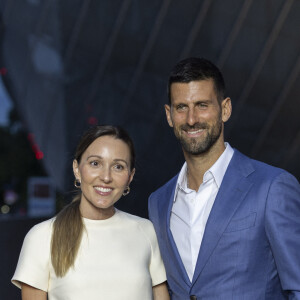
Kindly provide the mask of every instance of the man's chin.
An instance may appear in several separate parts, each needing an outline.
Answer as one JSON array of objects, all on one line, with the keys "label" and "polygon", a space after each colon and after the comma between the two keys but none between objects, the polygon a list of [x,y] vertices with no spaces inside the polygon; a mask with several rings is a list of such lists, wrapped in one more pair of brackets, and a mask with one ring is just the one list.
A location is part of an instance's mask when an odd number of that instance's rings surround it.
[{"label": "man's chin", "polygon": [[186,152],[192,155],[199,155],[204,153],[208,151],[208,149],[206,145],[204,145],[197,143],[191,145],[191,143],[182,142],[181,144],[185,152]]},{"label": "man's chin", "polygon": [[198,149],[200,148],[194,149],[185,149],[184,147],[185,152],[191,155],[196,156],[202,155],[208,152],[209,149],[206,148],[202,149],[204,148]]}]

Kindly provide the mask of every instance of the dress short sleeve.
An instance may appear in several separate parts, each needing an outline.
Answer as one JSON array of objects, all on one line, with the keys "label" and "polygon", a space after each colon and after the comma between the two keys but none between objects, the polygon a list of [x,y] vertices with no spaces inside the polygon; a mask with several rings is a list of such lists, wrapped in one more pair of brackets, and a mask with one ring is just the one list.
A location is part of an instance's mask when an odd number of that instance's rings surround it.
[{"label": "dress short sleeve", "polygon": [[162,260],[158,243],[155,231],[153,225],[149,220],[145,220],[144,229],[147,236],[150,242],[151,248],[151,257],[149,269],[152,280],[152,286],[153,286],[157,285],[166,281],[166,274],[164,265]]},{"label": "dress short sleeve", "polygon": [[27,234],[24,240],[23,244],[16,269],[11,282],[21,289],[21,283],[25,283],[36,288],[48,292],[50,257],[51,227],[52,229],[52,219],[43,222],[34,226]]}]

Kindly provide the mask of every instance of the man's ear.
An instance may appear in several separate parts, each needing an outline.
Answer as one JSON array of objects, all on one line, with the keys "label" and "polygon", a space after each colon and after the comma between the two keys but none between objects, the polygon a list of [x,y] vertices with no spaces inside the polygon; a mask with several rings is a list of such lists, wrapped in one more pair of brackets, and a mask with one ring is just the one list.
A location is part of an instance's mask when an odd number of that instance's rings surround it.
[{"label": "man's ear", "polygon": [[74,175],[77,180],[81,181],[80,171],[79,170],[79,166],[77,160],[75,160],[77,159],[73,160],[73,171]]},{"label": "man's ear", "polygon": [[171,117],[171,107],[167,104],[166,103],[164,107],[165,107],[166,116],[168,123],[170,127],[173,127],[173,123]]},{"label": "man's ear", "polygon": [[228,97],[224,99],[221,104],[222,112],[222,120],[224,123],[228,121],[230,117],[232,112],[232,108],[231,99]]}]

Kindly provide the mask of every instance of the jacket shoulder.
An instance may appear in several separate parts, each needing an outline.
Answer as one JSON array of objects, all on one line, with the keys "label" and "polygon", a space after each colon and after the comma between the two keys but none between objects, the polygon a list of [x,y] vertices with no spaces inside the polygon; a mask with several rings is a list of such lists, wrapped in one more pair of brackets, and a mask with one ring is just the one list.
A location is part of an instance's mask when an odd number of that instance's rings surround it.
[{"label": "jacket shoulder", "polygon": [[289,176],[293,177],[294,176],[285,170],[278,167],[273,166],[264,162],[251,158],[243,154],[237,150],[235,149],[234,155],[232,161],[233,164],[239,168],[242,173],[247,177],[251,177],[251,175],[255,176],[256,180],[260,178],[265,180],[267,179],[271,179],[271,180],[280,176]]},{"label": "jacket shoulder", "polygon": [[158,196],[165,193],[170,190],[173,190],[175,188],[177,181],[179,173],[176,175],[163,185],[153,192],[150,196],[150,198]]}]

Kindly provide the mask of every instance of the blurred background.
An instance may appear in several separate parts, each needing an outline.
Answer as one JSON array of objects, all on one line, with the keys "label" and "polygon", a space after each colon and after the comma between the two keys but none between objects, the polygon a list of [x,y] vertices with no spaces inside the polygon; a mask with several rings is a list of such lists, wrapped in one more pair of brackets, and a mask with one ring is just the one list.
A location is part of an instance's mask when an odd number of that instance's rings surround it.
[{"label": "blurred background", "polygon": [[294,0],[113,0],[0,0],[0,250],[1,266],[0,299],[20,299],[20,291],[10,283],[17,261],[24,236],[32,225],[52,216],[71,200],[74,190],[71,164],[75,147],[82,132],[90,126],[97,124],[111,124],[124,126],[134,140],[137,153],[137,170],[130,194],[119,201],[117,208],[147,218],[147,199],[151,192],[163,184],[180,170],[183,160],[180,147],[166,121],[163,105],[167,102],[166,89],[169,71],[180,59],[190,56],[204,57],[214,62],[223,72],[227,88],[227,94],[233,100],[233,114],[225,129],[226,140],[234,147],[254,158],[285,169],[300,179],[300,75],[300,0]]}]

